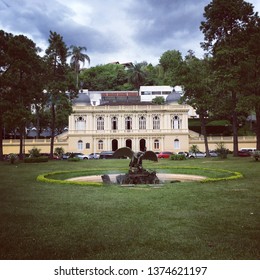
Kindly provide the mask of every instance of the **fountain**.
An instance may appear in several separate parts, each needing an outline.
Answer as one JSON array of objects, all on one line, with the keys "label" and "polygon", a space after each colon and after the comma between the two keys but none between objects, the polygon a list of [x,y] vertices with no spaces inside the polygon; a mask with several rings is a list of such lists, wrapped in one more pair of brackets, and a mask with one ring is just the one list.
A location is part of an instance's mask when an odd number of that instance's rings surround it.
[{"label": "fountain", "polygon": [[[143,160],[147,160],[158,161],[158,159],[156,155],[153,151],[149,151],[141,152],[136,153],[127,147],[117,149],[113,155],[113,158],[126,158],[126,157],[131,159],[129,166],[128,174],[121,174],[116,176],[116,180],[117,184],[124,185],[148,184],[159,184],[160,182],[157,176],[155,171],[149,171],[143,168],[142,163]],[[111,183],[110,176],[106,174],[101,176],[103,182],[107,184]]]}]

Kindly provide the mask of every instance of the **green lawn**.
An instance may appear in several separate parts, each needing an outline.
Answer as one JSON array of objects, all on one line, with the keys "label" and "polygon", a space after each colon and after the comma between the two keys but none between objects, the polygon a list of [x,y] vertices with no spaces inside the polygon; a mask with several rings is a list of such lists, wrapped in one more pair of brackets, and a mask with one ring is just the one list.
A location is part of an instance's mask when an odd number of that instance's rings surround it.
[{"label": "green lawn", "polygon": [[[191,259],[260,259],[260,221],[259,217],[260,179],[260,163],[248,158],[235,158],[231,157],[226,160],[211,158],[180,161],[161,160],[157,163],[145,161],[144,167],[166,172],[170,166],[177,167],[194,167],[231,170],[241,172],[245,178],[234,180],[203,183],[197,182],[166,184],[162,188],[142,187],[127,188],[118,186],[102,187],[53,184],[35,181],[38,175],[57,171],[86,171],[91,174],[99,172],[90,170],[109,168],[109,172],[116,172],[122,168],[127,168],[130,160],[99,160],[75,162],[61,161],[51,161],[47,163],[19,163],[12,165],[8,163],[0,163],[0,259]],[[202,169],[200,174],[204,175],[208,172]]]}]

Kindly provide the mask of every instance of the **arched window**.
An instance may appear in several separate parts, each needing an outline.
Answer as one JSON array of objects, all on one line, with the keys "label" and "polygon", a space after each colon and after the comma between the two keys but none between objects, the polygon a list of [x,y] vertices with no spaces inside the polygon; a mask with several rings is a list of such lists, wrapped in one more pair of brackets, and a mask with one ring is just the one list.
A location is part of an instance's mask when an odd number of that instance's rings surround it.
[{"label": "arched window", "polygon": [[86,120],[81,116],[79,117],[75,120],[75,124],[76,130],[85,130],[86,128]]},{"label": "arched window", "polygon": [[97,120],[97,130],[104,130],[104,118],[103,117],[99,117]]},{"label": "arched window", "polygon": [[132,128],[132,118],[128,116],[128,117],[125,118],[125,129],[127,130],[131,130]]},{"label": "arched window", "polygon": [[117,117],[113,117],[111,120],[111,129],[113,130],[117,130],[118,128],[118,121]]},{"label": "arched window", "polygon": [[79,140],[77,144],[77,149],[79,150],[83,150],[83,141],[81,140]]},{"label": "arched window", "polygon": [[174,142],[174,149],[180,149],[180,141],[177,139],[175,139]]},{"label": "arched window", "polygon": [[98,143],[98,150],[103,150],[103,140],[99,140]]},{"label": "arched window", "polygon": [[171,120],[171,125],[172,129],[180,129],[180,120],[178,116],[174,116]]},{"label": "arched window", "polygon": [[159,149],[160,148],[159,141],[160,140],[156,139],[154,141],[154,149]]},{"label": "arched window", "polygon": [[160,118],[158,116],[154,116],[153,119],[153,129],[160,129]]},{"label": "arched window", "polygon": [[146,118],[143,116],[142,115],[139,119],[139,129],[142,130],[146,129]]}]

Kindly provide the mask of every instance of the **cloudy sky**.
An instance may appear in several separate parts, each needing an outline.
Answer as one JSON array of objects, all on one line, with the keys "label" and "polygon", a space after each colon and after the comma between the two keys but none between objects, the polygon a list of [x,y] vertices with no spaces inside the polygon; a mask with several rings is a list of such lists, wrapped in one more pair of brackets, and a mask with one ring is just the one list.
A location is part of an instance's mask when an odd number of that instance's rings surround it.
[{"label": "cloudy sky", "polygon": [[[85,0],[0,0],[0,29],[15,34],[24,34],[45,51],[48,45],[49,30],[54,31],[62,35],[67,46],[73,45],[85,47],[91,60],[90,66],[118,61],[121,63],[146,61],[155,65],[159,63],[160,56],[167,50],[179,50],[184,56],[191,48],[199,58],[204,54],[199,43],[203,41],[203,33],[198,29],[203,18],[204,7],[212,1],[208,0]],[[247,0],[255,6],[254,11],[260,11],[260,0]]]}]

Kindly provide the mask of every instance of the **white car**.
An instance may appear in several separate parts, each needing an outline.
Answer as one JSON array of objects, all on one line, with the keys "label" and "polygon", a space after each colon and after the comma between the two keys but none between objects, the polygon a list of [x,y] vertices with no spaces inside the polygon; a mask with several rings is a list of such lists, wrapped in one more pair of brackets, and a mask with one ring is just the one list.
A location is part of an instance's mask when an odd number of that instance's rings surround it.
[{"label": "white car", "polygon": [[206,153],[202,152],[199,152],[195,153],[191,153],[189,154],[189,158],[202,158],[206,157]]},{"label": "white car", "polygon": [[89,156],[82,153],[73,153],[73,157],[79,158],[85,160],[85,159],[89,159]]},{"label": "white car", "polygon": [[100,153],[92,153],[88,155],[88,158],[91,159],[99,159],[100,155]]}]

